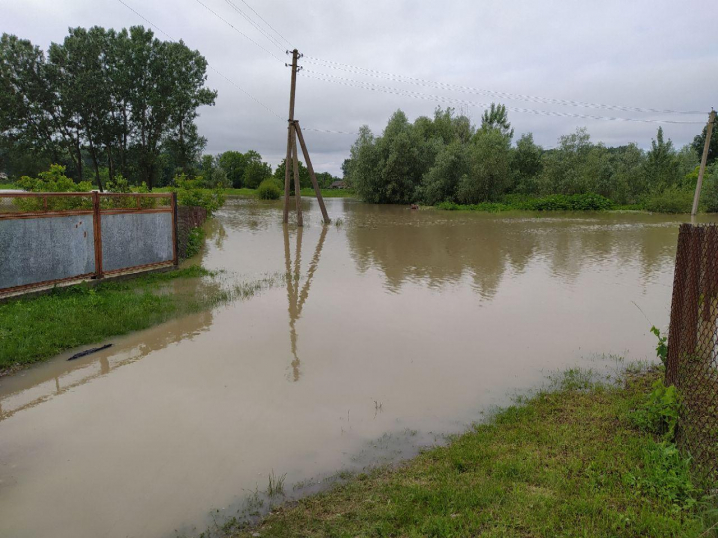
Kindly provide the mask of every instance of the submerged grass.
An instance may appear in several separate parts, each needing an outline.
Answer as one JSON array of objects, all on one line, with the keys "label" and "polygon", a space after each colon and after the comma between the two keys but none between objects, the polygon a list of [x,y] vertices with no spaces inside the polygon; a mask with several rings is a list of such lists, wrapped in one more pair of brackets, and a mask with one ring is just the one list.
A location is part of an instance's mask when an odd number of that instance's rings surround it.
[{"label": "submerged grass", "polygon": [[256,527],[227,526],[224,531],[228,536],[301,537],[434,536],[536,537],[583,536],[669,536],[704,537],[715,536],[716,511],[710,512],[711,501],[693,487],[686,459],[657,438],[639,430],[631,419],[632,411],[642,405],[658,372],[628,373],[619,385],[603,385],[581,372],[571,371],[550,391],[542,392],[496,414],[489,424],[477,425],[472,431],[454,438],[448,446],[428,450],[399,468],[383,468],[362,474],[327,492],[304,499],[291,506],[277,508]]},{"label": "submerged grass", "polygon": [[[0,375],[10,373],[30,364],[49,358],[68,349],[101,341],[109,337],[121,335],[153,326],[178,316],[203,310],[231,300],[248,298],[260,291],[284,281],[284,274],[272,275],[253,281],[223,285],[217,281],[218,274],[196,265],[175,271],[140,276],[130,280],[104,282],[94,287],[83,285],[55,289],[49,294],[14,300],[0,304]],[[200,281],[194,286],[173,285],[202,277],[214,277]]]}]

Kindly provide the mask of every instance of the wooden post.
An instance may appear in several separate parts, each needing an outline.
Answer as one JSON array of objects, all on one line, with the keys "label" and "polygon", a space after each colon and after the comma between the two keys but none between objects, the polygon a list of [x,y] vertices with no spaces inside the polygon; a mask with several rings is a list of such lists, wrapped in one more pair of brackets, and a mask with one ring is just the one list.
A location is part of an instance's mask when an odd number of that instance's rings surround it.
[{"label": "wooden post", "polygon": [[317,198],[323,217],[324,223],[328,224],[331,222],[326,209],[311,161],[303,136],[298,120],[295,120],[294,124],[296,133],[300,143],[306,163],[307,167]]},{"label": "wooden post", "polygon": [[699,203],[702,185],[712,134],[713,126],[716,120],[716,113],[713,109],[710,114],[707,126],[706,139],[700,166],[691,215],[694,216],[697,214]]},{"label": "wooden post", "polygon": [[93,209],[93,227],[94,243],[95,265],[95,278],[99,279],[103,278],[102,255],[102,241],[101,218],[100,199],[98,191],[93,191],[92,195]]},{"label": "wooden post", "polygon": [[292,156],[291,151],[292,146],[291,142],[294,135],[293,130],[293,124],[289,123],[288,130],[287,149],[285,161],[285,173],[284,194],[283,217],[283,223],[288,223],[289,204],[290,186],[290,164]]},{"label": "wooden post", "polygon": [[292,152],[293,142],[295,136],[293,123],[294,119],[295,97],[296,87],[297,62],[299,55],[298,50],[295,48],[292,52],[291,77],[290,98],[289,110],[287,147],[285,163],[285,194],[284,203],[283,222],[288,223],[290,180],[290,161]]},{"label": "wooden post", "polygon": [[303,218],[301,204],[301,189],[298,162],[296,136],[292,136],[292,161],[294,174],[295,197],[297,217],[297,225],[301,227],[303,226]]}]

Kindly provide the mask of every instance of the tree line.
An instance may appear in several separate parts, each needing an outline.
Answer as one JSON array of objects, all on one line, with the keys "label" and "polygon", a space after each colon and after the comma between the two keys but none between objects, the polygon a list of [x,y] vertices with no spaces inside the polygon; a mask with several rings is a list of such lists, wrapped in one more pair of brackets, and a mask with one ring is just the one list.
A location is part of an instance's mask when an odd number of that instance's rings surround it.
[{"label": "tree line", "polygon": [[[95,27],[89,29],[71,28],[63,43],[52,43],[46,52],[26,40],[5,33],[0,39],[0,156],[3,165],[14,177],[36,174],[53,163],[66,164],[70,173],[78,182],[93,177],[95,184],[103,190],[105,180],[114,181],[118,174],[152,188],[162,176],[173,176],[176,169],[187,171],[201,152],[206,141],[198,134],[195,122],[198,107],[214,104],[217,92],[205,87],[207,62],[199,52],[190,49],[182,42],[164,42],[154,37],[153,31],[138,26],[118,31]],[[88,162],[91,168],[90,174],[85,168]]]},{"label": "tree line", "polygon": [[[347,182],[366,201],[376,203],[477,204],[557,194],[566,195],[598,194],[617,204],[639,206],[657,210],[680,211],[689,209],[706,134],[706,129],[690,144],[678,150],[659,128],[649,150],[643,150],[634,143],[617,147],[608,147],[601,143],[593,143],[585,127],[560,137],[557,148],[545,149],[535,143],[531,133],[524,134],[513,144],[514,131],[509,121],[505,106],[493,104],[483,113],[480,126],[474,126],[467,117],[455,114],[453,109],[437,108],[433,118],[422,116],[411,123],[401,110],[394,112],[380,136],[375,136],[367,126],[362,127],[343,168]],[[706,209],[718,212],[718,134],[713,133],[707,183],[702,200]]]},{"label": "tree line", "polygon": [[[257,151],[227,151],[218,155],[203,155],[207,140],[199,134],[195,121],[200,107],[214,105],[218,92],[206,87],[207,61],[199,52],[188,48],[183,42],[165,42],[156,38],[151,30],[139,26],[118,31],[101,28],[71,28],[62,43],[52,43],[46,51],[26,40],[6,33],[0,39],[0,166],[12,179],[37,178],[56,164],[62,166],[77,184],[89,181],[100,189],[127,184],[149,187],[173,185],[176,177],[193,178],[201,176],[205,187],[257,188],[261,182],[273,175],[272,168]],[[316,175],[323,187],[337,179],[325,172]],[[301,185],[311,185],[306,167],[300,162]],[[284,163],[273,174],[284,184]]]}]

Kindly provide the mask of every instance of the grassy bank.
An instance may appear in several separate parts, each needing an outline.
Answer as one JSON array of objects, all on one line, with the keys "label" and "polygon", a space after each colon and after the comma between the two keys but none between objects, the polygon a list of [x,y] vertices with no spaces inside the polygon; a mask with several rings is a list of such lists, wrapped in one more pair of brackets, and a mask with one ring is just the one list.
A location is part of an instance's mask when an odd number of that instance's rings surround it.
[{"label": "grassy bank", "polygon": [[642,407],[658,372],[630,375],[619,385],[606,386],[593,383],[581,372],[568,372],[555,391],[543,392],[497,414],[492,421],[454,439],[448,446],[428,450],[396,470],[385,468],[357,476],[327,492],[300,501],[291,506],[277,508],[257,527],[242,529],[238,523],[226,525],[221,534],[237,537],[260,536],[264,537],[473,536],[497,537],[652,536],[718,537],[710,527],[717,521],[710,505],[692,485],[686,461],[669,445],[661,443],[658,437],[637,429],[634,410]]},{"label": "grassy bank", "polygon": [[105,282],[94,287],[82,285],[56,289],[50,294],[15,300],[0,304],[0,374],[15,370],[32,363],[46,359],[68,349],[97,342],[109,337],[125,334],[152,326],[184,313],[195,311],[218,299],[220,293],[218,287],[197,288],[189,285],[186,292],[163,293],[168,285],[212,275],[200,267],[190,267],[176,271],[142,276],[130,280]]},{"label": "grassy bank", "polygon": [[[530,197],[518,195],[507,195],[497,202],[486,202],[468,205],[449,202],[440,202],[436,207],[443,210],[466,211],[479,211],[496,213],[507,211],[598,211],[613,210],[646,211],[660,213],[689,213],[692,205],[692,193],[670,191],[662,194],[653,196],[640,203],[627,205],[618,204],[607,198],[596,194],[563,195],[559,194],[540,197]],[[705,211],[706,207],[701,205],[701,211]]]},{"label": "grassy bank", "polygon": [[0,190],[13,190],[17,189],[17,188],[14,184],[10,183],[0,183]]}]

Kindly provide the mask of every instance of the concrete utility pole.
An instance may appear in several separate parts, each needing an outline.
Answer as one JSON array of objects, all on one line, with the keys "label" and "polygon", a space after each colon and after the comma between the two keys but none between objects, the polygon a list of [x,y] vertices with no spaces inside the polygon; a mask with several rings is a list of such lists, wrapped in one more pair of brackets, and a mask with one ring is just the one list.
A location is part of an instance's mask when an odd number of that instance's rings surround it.
[{"label": "concrete utility pole", "polygon": [[706,138],[702,157],[700,166],[691,215],[694,216],[697,214],[699,203],[702,185],[712,134],[713,127],[716,121],[716,114],[715,110],[712,110],[709,116],[707,127]]},{"label": "concrete utility pole", "polygon": [[309,173],[322,214],[324,223],[329,225],[330,221],[312,165],[306,145],[300,129],[298,120],[294,119],[295,98],[296,90],[296,73],[302,68],[297,66],[297,61],[301,56],[296,48],[292,52],[292,64],[284,64],[292,67],[288,127],[287,149],[285,163],[285,174],[283,220],[284,224],[288,222],[290,185],[292,170],[294,176],[295,196],[298,227],[303,225],[303,218],[301,206],[301,192],[298,162],[297,139],[299,139]]}]

